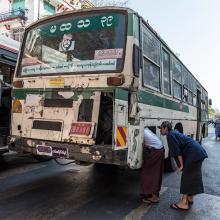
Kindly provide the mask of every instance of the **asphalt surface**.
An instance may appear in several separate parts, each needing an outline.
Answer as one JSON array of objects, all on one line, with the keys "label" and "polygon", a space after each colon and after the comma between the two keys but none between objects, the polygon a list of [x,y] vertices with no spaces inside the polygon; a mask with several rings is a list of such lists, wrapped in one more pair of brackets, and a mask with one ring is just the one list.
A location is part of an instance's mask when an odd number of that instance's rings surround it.
[{"label": "asphalt surface", "polygon": [[[170,208],[170,204],[179,200],[179,188],[180,176],[174,172],[164,174],[160,203],[155,205],[150,205],[142,203],[138,197],[139,175],[139,171],[134,171],[118,169],[113,167],[97,167],[92,165],[84,167],[73,164],[65,166],[61,166],[52,161],[40,163],[28,155],[23,156],[10,153],[4,156],[5,163],[1,163],[0,170],[0,219],[8,219],[12,220],[21,219],[62,219],[105,220],[126,219],[124,220],[148,219],[155,220],[162,219],[211,220],[216,220],[220,219],[220,160],[220,141],[216,141],[213,128],[211,128],[208,138],[204,139],[203,144],[209,156],[205,161],[203,165],[203,177],[205,189],[205,193],[195,197],[194,203],[189,211],[177,211]],[[67,161],[60,161],[64,163]]]}]

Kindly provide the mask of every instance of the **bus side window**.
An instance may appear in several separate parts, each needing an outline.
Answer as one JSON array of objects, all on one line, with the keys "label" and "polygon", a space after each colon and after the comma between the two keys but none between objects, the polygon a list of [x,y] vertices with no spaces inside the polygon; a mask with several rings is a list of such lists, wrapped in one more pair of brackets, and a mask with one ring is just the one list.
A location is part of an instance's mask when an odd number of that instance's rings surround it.
[{"label": "bus side window", "polygon": [[166,52],[163,48],[162,53],[162,58],[163,74],[163,92],[166,94],[171,95],[171,90],[170,73],[170,56],[168,52]]},{"label": "bus side window", "polygon": [[173,58],[172,64],[173,80],[173,94],[175,98],[182,100],[182,67],[179,61],[178,60]]}]

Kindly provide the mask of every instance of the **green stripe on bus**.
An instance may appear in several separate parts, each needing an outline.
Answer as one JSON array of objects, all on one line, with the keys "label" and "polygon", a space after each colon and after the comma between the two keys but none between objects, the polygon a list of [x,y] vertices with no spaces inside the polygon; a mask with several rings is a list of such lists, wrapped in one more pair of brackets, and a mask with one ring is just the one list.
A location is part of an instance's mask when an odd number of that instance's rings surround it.
[{"label": "green stripe on bus", "polygon": [[12,90],[12,94],[13,98],[21,100],[24,100],[26,98],[26,94],[43,94],[43,89],[38,88],[36,89],[14,89]]},{"label": "green stripe on bus", "polygon": [[124,101],[128,101],[128,91],[125,90],[120,88],[116,88],[115,91],[115,99],[124,100]]},{"label": "green stripe on bus", "polygon": [[140,103],[151,105],[164,108],[169,109],[186,112],[189,113],[189,108],[186,104],[185,106],[182,102],[181,104],[163,97],[158,96],[145,91],[138,91],[138,98]]},{"label": "green stripe on bus", "polygon": [[77,96],[79,95],[83,95],[84,98],[88,98],[92,96],[95,91],[112,92],[113,92],[114,88],[86,88],[81,91],[82,90],[72,89],[64,89],[48,88],[44,90],[43,88],[26,88],[24,89],[13,89],[13,93],[12,94],[14,99],[25,100],[27,94],[45,94],[45,98],[52,98],[52,93],[57,91],[61,91],[61,92],[65,91],[69,92],[73,91],[74,93],[72,99],[77,100],[78,100]]}]

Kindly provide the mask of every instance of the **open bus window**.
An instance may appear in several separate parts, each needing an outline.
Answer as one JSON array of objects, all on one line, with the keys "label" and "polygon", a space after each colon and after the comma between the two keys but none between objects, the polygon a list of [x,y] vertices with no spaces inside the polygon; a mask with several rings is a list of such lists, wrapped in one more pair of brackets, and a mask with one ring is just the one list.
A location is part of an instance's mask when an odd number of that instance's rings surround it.
[{"label": "open bus window", "polygon": [[126,27],[125,23],[126,19],[125,15],[120,13],[96,13],[98,14],[75,15],[71,15],[67,17],[63,17],[51,22],[44,23],[30,30],[26,33],[24,41],[25,42],[20,69],[20,75],[24,76],[31,75],[65,73],[102,71],[103,72],[113,72],[121,70],[123,66],[124,49],[125,45]]},{"label": "open bus window", "polygon": [[187,102],[188,100],[188,89],[184,87],[183,90],[183,101]]},{"label": "open bus window", "polygon": [[193,97],[193,106],[197,106],[197,98],[195,94]]}]

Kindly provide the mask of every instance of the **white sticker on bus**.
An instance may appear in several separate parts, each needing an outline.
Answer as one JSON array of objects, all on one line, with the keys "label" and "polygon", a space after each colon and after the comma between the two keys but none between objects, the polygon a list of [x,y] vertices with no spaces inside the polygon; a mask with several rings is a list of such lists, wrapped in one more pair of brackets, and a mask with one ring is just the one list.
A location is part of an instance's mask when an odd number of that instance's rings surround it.
[{"label": "white sticker on bus", "polygon": [[107,70],[111,71],[112,70],[116,70],[117,59],[104,59],[102,60],[94,60],[76,61],[70,62],[56,63],[42,64],[23,67],[21,73],[22,75],[41,74],[54,73],[71,72],[90,71],[103,71]]},{"label": "white sticker on bus", "polygon": [[106,59],[121,58],[122,58],[123,52],[123,48],[114,48],[116,49],[111,49],[95,50],[95,52],[94,59],[97,60]]}]

